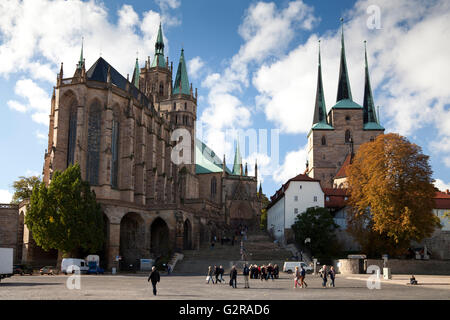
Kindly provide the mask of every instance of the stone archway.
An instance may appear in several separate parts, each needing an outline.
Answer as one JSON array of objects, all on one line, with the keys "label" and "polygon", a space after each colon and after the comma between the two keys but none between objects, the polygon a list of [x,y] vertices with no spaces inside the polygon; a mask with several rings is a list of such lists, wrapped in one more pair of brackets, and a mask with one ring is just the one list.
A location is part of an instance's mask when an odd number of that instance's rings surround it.
[{"label": "stone archway", "polygon": [[122,264],[126,266],[133,264],[133,266],[138,265],[145,251],[145,232],[144,221],[140,215],[136,213],[127,213],[122,219],[120,223],[120,242],[119,255],[122,256]]},{"label": "stone archway", "polygon": [[102,249],[100,250],[98,254],[100,259],[100,266],[105,269],[107,269],[108,265],[108,257],[110,228],[110,221],[108,217],[104,212],[103,214],[104,235],[104,240]]},{"label": "stone archway", "polygon": [[168,254],[170,248],[169,245],[169,229],[167,224],[162,218],[158,217],[153,222],[151,225],[151,253],[157,256],[164,255]]},{"label": "stone archway", "polygon": [[184,223],[183,234],[183,249],[186,250],[191,250],[192,248],[192,226],[189,220],[187,218]]}]

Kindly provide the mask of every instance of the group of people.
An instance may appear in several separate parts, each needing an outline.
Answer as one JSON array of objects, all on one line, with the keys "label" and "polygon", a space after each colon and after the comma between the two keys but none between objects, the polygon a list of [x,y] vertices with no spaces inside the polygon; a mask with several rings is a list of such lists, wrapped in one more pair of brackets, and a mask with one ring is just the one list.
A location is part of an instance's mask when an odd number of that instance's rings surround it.
[{"label": "group of people", "polygon": [[223,283],[222,282],[224,281],[223,277],[224,271],[224,269],[222,265],[218,266],[215,265],[214,267],[210,266],[208,267],[208,271],[206,279],[206,281],[209,285],[210,280],[213,284],[217,284],[219,282]]},{"label": "group of people", "polygon": [[276,263],[273,267],[270,263],[266,266],[266,265],[259,266],[255,264],[256,265],[250,265],[249,270],[250,268],[250,278],[253,279],[267,280],[270,278],[273,280],[278,278],[279,276],[279,268],[277,264]]},{"label": "group of people", "polygon": [[324,266],[320,269],[319,274],[322,279],[322,287],[326,287],[327,286],[328,278],[329,277],[330,278],[330,282],[328,285],[330,287],[335,287],[335,277],[336,273],[334,268],[332,265],[328,271],[328,269],[326,265],[322,265]]}]

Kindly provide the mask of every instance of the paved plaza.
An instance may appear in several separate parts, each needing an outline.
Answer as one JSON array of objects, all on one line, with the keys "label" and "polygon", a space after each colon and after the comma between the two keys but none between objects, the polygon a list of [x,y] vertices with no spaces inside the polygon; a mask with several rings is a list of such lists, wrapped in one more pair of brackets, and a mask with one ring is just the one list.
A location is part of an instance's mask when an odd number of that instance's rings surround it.
[{"label": "paved plaza", "polygon": [[113,300],[118,299],[133,300],[158,299],[171,300],[175,299],[200,300],[309,300],[328,299],[379,300],[392,299],[407,300],[411,299],[422,300],[434,299],[443,300],[450,300],[450,276],[415,276],[420,285],[414,286],[406,285],[409,279],[409,275],[393,275],[392,280],[381,280],[381,289],[367,289],[367,279],[370,275],[337,275],[335,288],[321,288],[321,278],[309,274],[306,280],[308,287],[304,289],[298,288],[294,290],[292,276],[283,273],[279,279],[265,281],[250,279],[250,289],[244,289],[243,277],[238,275],[238,288],[234,289],[228,285],[229,276],[225,277],[225,284],[206,284],[205,280],[206,276],[178,275],[161,275],[161,281],[158,285],[158,295],[153,297],[151,284],[147,282],[147,276],[143,274],[121,275],[81,275],[80,280],[80,289],[69,290],[66,285],[69,276],[62,275],[52,276],[48,275],[16,276],[3,280],[0,284],[0,300],[32,299],[36,300],[40,299],[57,300],[61,299],[74,300],[85,300],[100,299]]}]

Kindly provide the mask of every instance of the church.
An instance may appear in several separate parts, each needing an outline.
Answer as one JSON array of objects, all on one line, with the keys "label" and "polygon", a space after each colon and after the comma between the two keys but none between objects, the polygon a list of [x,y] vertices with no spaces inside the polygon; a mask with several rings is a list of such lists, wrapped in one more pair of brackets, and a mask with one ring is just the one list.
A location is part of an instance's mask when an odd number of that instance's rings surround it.
[{"label": "church", "polygon": [[[46,184],[51,183],[53,172],[65,170],[69,165],[76,163],[80,165],[83,179],[89,182],[102,207],[106,236],[101,258],[106,268],[119,267],[117,256],[121,258],[123,264],[134,264],[141,259],[147,259],[184,250],[197,249],[204,243],[209,243],[213,237],[228,236],[241,224],[253,228],[259,228],[261,200],[257,191],[257,166],[255,162],[255,176],[249,176],[247,164],[243,165],[238,143],[232,170],[209,147],[196,138],[197,92],[189,82],[185,57],[182,48],[176,73],[173,81],[173,65],[165,55],[162,28],[160,24],[153,59],[148,58],[143,68],[137,60],[131,79],[122,75],[101,56],[87,71],[82,47],[79,61],[72,77],[65,77],[62,64],[52,96],[48,140],[43,169],[43,179]],[[57,252],[45,252],[34,243],[31,233],[25,225],[19,238],[16,260],[25,263],[56,262]],[[172,135],[178,128],[190,133],[190,158],[195,160],[190,163],[175,164],[170,157],[178,141],[173,141]],[[22,203],[18,208],[22,223],[26,210],[26,203]]]},{"label": "church", "polygon": [[346,187],[346,174],[345,169],[351,162],[354,155],[362,144],[374,140],[378,135],[383,134],[385,129],[379,124],[379,118],[376,113],[370,82],[369,71],[367,59],[367,51],[365,51],[365,73],[364,96],[362,106],[353,101],[346,60],[345,51],[343,25],[342,26],[340,64],[336,102],[327,115],[323,88],[320,49],[320,41],[319,45],[318,70],[317,86],[312,127],[308,134],[308,144],[307,148],[308,156],[306,173],[309,177],[320,180],[323,188],[341,188]]}]

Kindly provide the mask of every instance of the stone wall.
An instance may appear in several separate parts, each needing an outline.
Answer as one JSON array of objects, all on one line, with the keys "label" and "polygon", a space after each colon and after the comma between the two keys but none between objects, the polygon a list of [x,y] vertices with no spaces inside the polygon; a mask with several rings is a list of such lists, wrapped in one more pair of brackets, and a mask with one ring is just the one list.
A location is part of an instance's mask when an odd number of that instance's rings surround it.
[{"label": "stone wall", "polygon": [[[413,260],[391,259],[387,261],[387,267],[391,269],[392,274],[431,275],[450,275],[450,261],[434,260]],[[364,266],[361,271],[359,265],[360,264],[359,259],[340,259],[334,261],[333,264],[337,273],[344,274],[353,274],[366,273],[367,267],[371,265],[378,265],[382,273],[383,264],[384,260],[374,259],[364,259]]]}]

